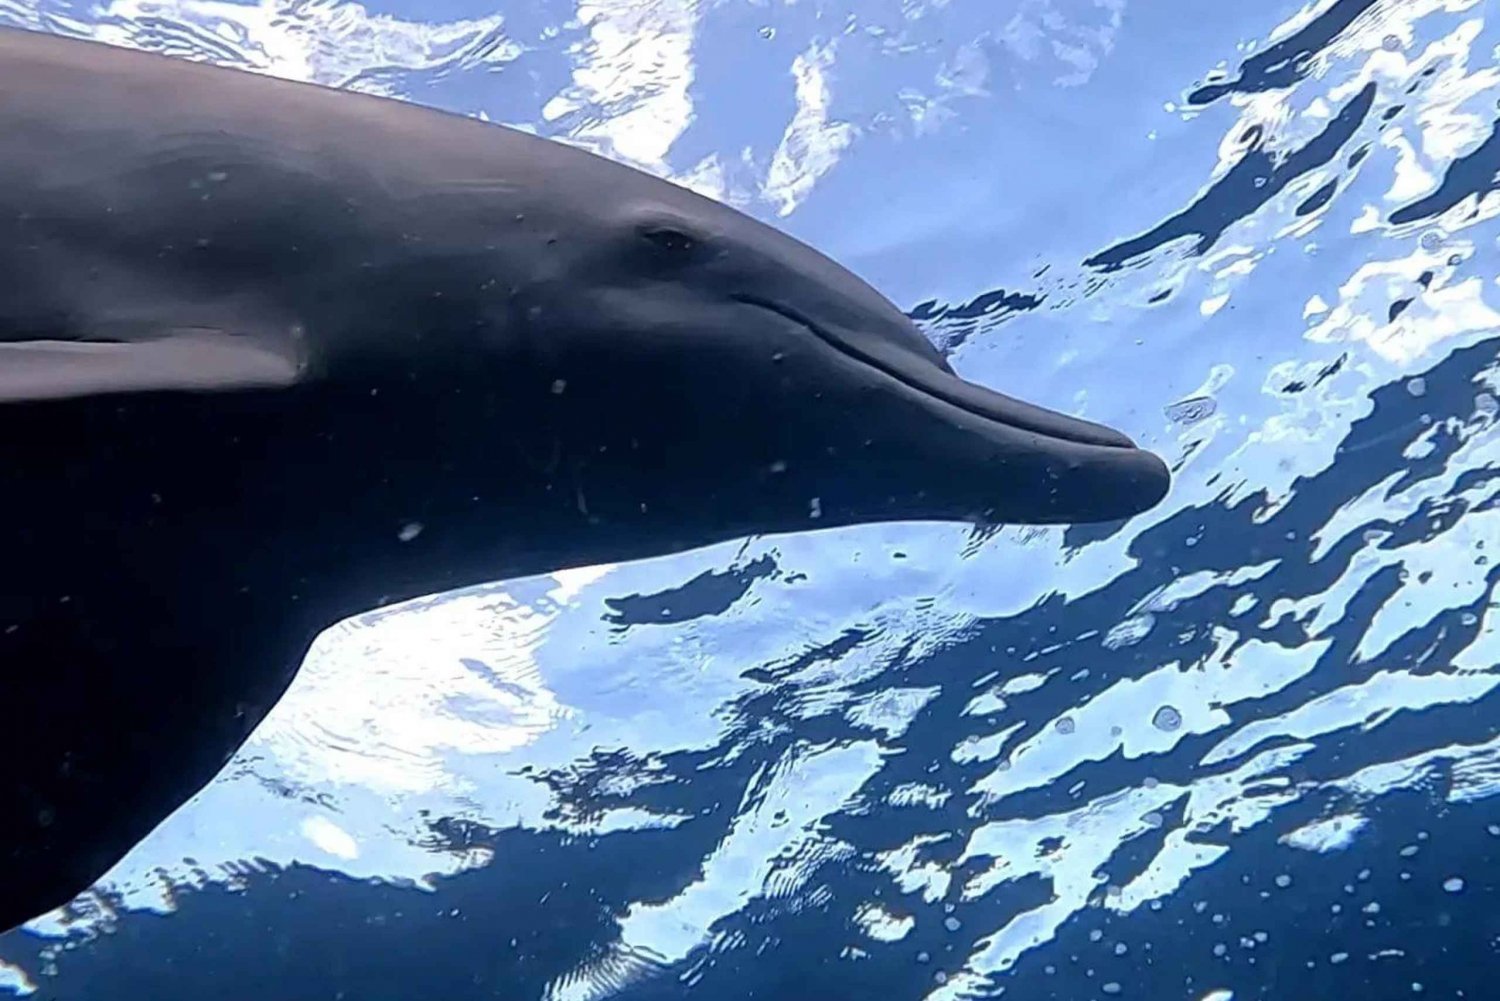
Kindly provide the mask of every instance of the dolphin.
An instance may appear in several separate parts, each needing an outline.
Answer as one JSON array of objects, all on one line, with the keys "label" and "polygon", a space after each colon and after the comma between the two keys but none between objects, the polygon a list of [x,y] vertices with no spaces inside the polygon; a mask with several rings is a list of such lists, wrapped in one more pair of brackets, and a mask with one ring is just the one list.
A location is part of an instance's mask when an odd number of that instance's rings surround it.
[{"label": "dolphin", "polygon": [[286,690],[315,636],[342,619],[398,601],[509,577],[660,555],[750,536],[888,521],[1055,523],[1125,519],[1158,503],[1170,485],[1166,465],[1117,431],[1027,404],[960,378],[897,306],[815,249],[718,202],[590,152],[461,115],[97,42],[0,29],[0,546],[8,560],[0,595],[0,928],[10,928],[73,900],[216,775]]}]

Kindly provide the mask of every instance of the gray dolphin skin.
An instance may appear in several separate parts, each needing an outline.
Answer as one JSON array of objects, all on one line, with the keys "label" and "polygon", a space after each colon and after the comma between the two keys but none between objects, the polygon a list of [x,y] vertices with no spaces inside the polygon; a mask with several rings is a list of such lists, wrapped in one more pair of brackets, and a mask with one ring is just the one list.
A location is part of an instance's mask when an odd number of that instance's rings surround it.
[{"label": "gray dolphin skin", "polygon": [[461,115],[86,41],[4,29],[0,34],[0,547],[8,557],[0,595],[0,928],[18,925],[81,894],[219,771],[286,690],[313,638],[340,619],[396,601],[525,574],[660,555],[753,535],[892,521],[1056,523],[1119,520],[1153,507],[1169,488],[1165,464],[1115,431],[1026,404],[960,379],[901,311],[862,281],[806,245],[719,203],[590,153]]}]

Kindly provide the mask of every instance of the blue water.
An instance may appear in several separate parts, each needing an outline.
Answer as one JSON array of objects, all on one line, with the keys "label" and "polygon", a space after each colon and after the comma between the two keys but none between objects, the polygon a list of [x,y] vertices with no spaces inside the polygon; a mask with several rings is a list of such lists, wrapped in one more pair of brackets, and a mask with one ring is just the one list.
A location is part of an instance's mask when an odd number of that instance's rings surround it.
[{"label": "blue water", "polygon": [[824,249],[907,306],[967,377],[1123,428],[1172,460],[1179,479],[1165,504],[1121,527],[971,532],[955,527],[899,526],[759,539],[656,561],[493,585],[348,622],[322,637],[294,688],[224,774],[74,906],[0,939],[0,984],[41,999],[725,999],[1490,998],[1500,961],[1500,650],[1493,556],[1500,542],[1500,17],[1477,0],[847,0],[501,0],[0,2],[0,19],[462,110],[584,145],[738,204]]}]

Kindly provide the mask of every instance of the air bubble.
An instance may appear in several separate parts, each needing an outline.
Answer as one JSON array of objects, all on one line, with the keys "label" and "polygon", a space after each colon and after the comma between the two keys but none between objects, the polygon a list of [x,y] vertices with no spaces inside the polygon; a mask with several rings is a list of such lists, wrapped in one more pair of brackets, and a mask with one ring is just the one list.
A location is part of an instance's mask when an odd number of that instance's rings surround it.
[{"label": "air bubble", "polygon": [[1214,415],[1217,410],[1217,402],[1213,397],[1201,396],[1177,401],[1164,408],[1165,416],[1172,422],[1186,427],[1190,427]]},{"label": "air bubble", "polygon": [[1058,732],[1065,735],[1073,733],[1077,726],[1071,717],[1065,716],[1060,718],[1056,721],[1055,726]]},{"label": "air bubble", "polygon": [[1452,877],[1443,882],[1443,887],[1446,892],[1453,893],[1458,893],[1463,891],[1466,882],[1461,877]]},{"label": "air bubble", "polygon": [[1275,877],[1275,885],[1279,888],[1284,889],[1292,885],[1292,876],[1283,873]]},{"label": "air bubble", "polygon": [[950,932],[957,932],[962,926],[961,921],[955,917],[950,916],[944,919],[944,927]]},{"label": "air bubble", "polygon": [[1182,720],[1180,712],[1174,707],[1167,705],[1159,708],[1153,716],[1152,723],[1156,728],[1165,732],[1171,732],[1176,730],[1181,726]]},{"label": "air bubble", "polygon": [[1419,376],[1411,379],[1406,383],[1406,388],[1409,394],[1415,397],[1421,397],[1425,395],[1427,391],[1427,386],[1425,378]]}]

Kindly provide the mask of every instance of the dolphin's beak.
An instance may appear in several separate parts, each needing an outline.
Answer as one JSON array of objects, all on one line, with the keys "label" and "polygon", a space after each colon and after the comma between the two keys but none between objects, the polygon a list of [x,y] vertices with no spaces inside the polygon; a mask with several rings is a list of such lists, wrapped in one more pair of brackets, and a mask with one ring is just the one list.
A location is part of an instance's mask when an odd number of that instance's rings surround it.
[{"label": "dolphin's beak", "polygon": [[1118,449],[1136,449],[1135,443],[1125,434],[1107,426],[1080,419],[1008,396],[971,382],[949,372],[940,372],[920,380],[914,380],[914,386],[934,397],[975,415],[1015,428],[1058,440]]},{"label": "dolphin's beak", "polygon": [[1105,522],[1131,517],[1157,505],[1170,488],[1170,470],[1159,456],[1137,447],[1129,437],[1114,429],[1060,413],[989,390],[942,369],[917,366],[925,370],[920,377],[898,378],[926,401],[923,413],[955,431],[955,469],[969,468],[984,520],[1032,524]]},{"label": "dolphin's beak", "polygon": [[903,395],[920,407],[925,419],[943,427],[909,428],[928,445],[929,470],[948,469],[971,482],[950,485],[945,493],[956,498],[969,494],[978,514],[988,520],[1038,524],[1114,521],[1147,511],[1161,501],[1170,487],[1170,470],[1158,456],[1140,448],[1124,433],[996,392],[961,378],[903,314],[891,307],[888,312],[861,315],[858,329],[838,324],[816,322],[778,303],[747,300],[796,322],[847,357],[875,369],[901,384]]},{"label": "dolphin's beak", "polygon": [[[1152,508],[1164,498],[1170,486],[1170,470],[1159,456],[1138,447],[1120,431],[1018,400],[967,381],[949,371],[921,366],[927,370],[919,377],[900,380],[928,401],[924,409],[929,416],[962,433],[965,444],[955,446],[973,466],[986,518],[994,521],[1038,524],[1103,522],[1128,518]],[[988,486],[984,485],[991,469],[998,474]]]}]

